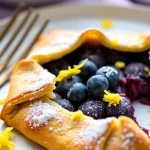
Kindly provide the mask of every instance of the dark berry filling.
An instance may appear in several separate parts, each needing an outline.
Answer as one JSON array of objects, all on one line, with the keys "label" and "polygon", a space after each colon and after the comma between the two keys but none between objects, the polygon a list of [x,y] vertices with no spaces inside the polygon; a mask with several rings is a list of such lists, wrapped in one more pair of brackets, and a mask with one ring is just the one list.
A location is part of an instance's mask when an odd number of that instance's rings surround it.
[{"label": "dark berry filling", "polygon": [[67,69],[69,64],[67,63],[68,62],[63,59],[58,59],[60,60],[56,60],[49,63],[43,65],[44,68],[48,69],[48,71],[55,75],[56,76],[57,76],[60,70],[64,70]]},{"label": "dark berry filling", "polygon": [[145,68],[148,68],[148,66],[142,63],[136,62],[135,63],[131,63],[127,65],[124,71],[124,73],[127,78],[137,78],[142,79],[146,81],[150,80],[149,79],[148,73],[146,72]]},{"label": "dark berry filling", "polygon": [[108,117],[113,117],[111,116],[118,117],[122,115],[127,116],[131,118],[134,118],[134,109],[130,101],[130,100],[125,97],[122,96],[121,99],[120,103],[116,106],[111,105],[107,104],[106,112]]},{"label": "dark berry filling", "polygon": [[105,113],[106,103],[104,101],[100,100],[91,99],[87,99],[86,101],[82,103],[79,107],[79,111],[80,110],[86,115],[94,118],[95,119],[100,119],[105,118]]},{"label": "dark berry filling", "polygon": [[55,102],[64,108],[70,111],[75,111],[75,107],[73,106],[69,100],[65,99],[54,99],[54,103]]},{"label": "dark berry filling", "polygon": [[55,97],[53,100],[57,100],[62,99],[62,96],[55,92],[54,91]]},{"label": "dark berry filling", "polygon": [[[120,52],[103,47],[94,47],[84,44],[75,51],[67,55],[61,59],[53,61],[44,65],[49,71],[57,76],[61,70],[67,70],[69,66],[73,67],[75,65],[81,65],[84,59],[89,59],[80,69],[80,73],[76,75],[71,75],[65,78],[60,82],[56,82],[56,88],[55,92],[56,98],[53,100],[67,110],[72,111],[81,110],[85,115],[93,117],[94,119],[98,119],[110,117],[118,117],[122,115],[132,118],[136,123],[136,119],[134,115],[134,109],[132,105],[132,101],[138,100],[144,104],[150,105],[150,73],[148,72],[150,68],[150,62],[148,59],[148,53],[144,52],[138,53]],[[109,90],[111,92],[120,94],[120,101],[115,105],[111,104],[103,99],[104,98],[105,90]],[[118,69],[114,66],[116,61],[121,61],[126,64],[125,68]],[[147,129],[141,128],[147,133],[149,133]]]}]

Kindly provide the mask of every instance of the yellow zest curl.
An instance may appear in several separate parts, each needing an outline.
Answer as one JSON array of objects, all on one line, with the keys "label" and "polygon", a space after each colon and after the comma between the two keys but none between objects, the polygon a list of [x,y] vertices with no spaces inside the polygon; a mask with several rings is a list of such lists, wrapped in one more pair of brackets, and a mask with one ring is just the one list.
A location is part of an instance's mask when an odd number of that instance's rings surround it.
[{"label": "yellow zest curl", "polygon": [[64,78],[69,77],[69,76],[79,74],[81,71],[80,70],[76,68],[71,68],[69,65],[68,70],[61,70],[59,73],[59,74],[56,79],[57,82],[60,82],[64,80]]},{"label": "yellow zest curl", "polygon": [[83,62],[78,65],[74,65],[74,68],[76,68],[80,69],[85,65],[88,60],[89,59],[86,59],[82,61]]},{"label": "yellow zest curl", "polygon": [[125,68],[126,64],[125,63],[121,61],[117,61],[115,64],[115,67],[119,69],[121,69]]},{"label": "yellow zest curl", "polygon": [[0,100],[0,105],[3,104],[5,104],[6,100],[6,98]]},{"label": "yellow zest curl", "polygon": [[14,142],[13,144],[10,140],[9,142],[9,139],[12,133],[11,134],[11,130],[14,128],[10,127],[8,127],[2,132],[0,132],[0,150],[3,146],[6,147],[10,150],[13,150],[14,148]]},{"label": "yellow zest curl", "polygon": [[116,39],[115,38],[112,42],[113,46],[119,45],[118,44],[118,40]]},{"label": "yellow zest curl", "polygon": [[110,93],[110,92],[106,90],[103,92],[105,92],[103,100],[104,100],[104,101],[109,103],[109,105],[114,105],[115,106],[120,103],[121,98],[119,94]]},{"label": "yellow zest curl", "polygon": [[104,19],[103,21],[102,19],[101,26],[102,28],[107,29],[111,29],[113,25],[112,21],[109,19]]},{"label": "yellow zest curl", "polygon": [[56,81],[59,82],[63,81],[64,79],[70,76],[79,74],[81,71],[80,69],[85,65],[88,60],[89,59],[85,59],[82,63],[78,65],[74,65],[72,69],[69,65],[68,70],[61,70],[56,78]]},{"label": "yellow zest curl", "polygon": [[72,121],[76,121],[80,120],[83,116],[83,114],[81,110],[77,110],[79,111],[74,112],[71,118]]},{"label": "yellow zest curl", "polygon": [[148,74],[149,77],[150,75],[150,69],[147,67],[144,68],[144,69]]}]

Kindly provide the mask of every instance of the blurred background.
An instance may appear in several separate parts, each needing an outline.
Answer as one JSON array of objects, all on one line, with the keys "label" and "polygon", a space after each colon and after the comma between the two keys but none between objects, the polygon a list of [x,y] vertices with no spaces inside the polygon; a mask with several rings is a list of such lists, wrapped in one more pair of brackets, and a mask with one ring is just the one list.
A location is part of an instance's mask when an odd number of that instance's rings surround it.
[{"label": "blurred background", "polygon": [[104,3],[115,5],[119,5],[130,6],[134,5],[134,3],[147,6],[150,6],[150,0],[0,0],[0,19],[5,19],[3,18],[10,16],[13,11],[16,6],[21,2],[24,2],[26,5],[26,10],[29,7],[38,7],[50,5],[67,4],[72,3],[77,4],[75,3],[90,4],[95,3],[99,4]]}]

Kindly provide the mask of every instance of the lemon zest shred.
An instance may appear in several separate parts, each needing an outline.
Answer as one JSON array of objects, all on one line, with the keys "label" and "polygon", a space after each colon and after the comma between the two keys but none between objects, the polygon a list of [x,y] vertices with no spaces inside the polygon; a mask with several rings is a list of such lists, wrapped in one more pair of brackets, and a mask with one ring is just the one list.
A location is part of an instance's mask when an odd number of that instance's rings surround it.
[{"label": "lemon zest shred", "polygon": [[0,105],[5,104],[6,100],[6,98],[4,98],[0,100]]},{"label": "lemon zest shred", "polygon": [[81,110],[77,110],[79,111],[74,112],[72,116],[71,117],[72,122],[73,121],[77,121],[81,119],[83,116],[83,114]]},{"label": "lemon zest shred", "polygon": [[80,69],[85,65],[88,60],[89,59],[86,59],[82,61],[83,62],[78,65],[74,65],[74,68],[76,68]]},{"label": "lemon zest shred", "polygon": [[14,128],[12,127],[8,127],[2,132],[0,132],[0,150],[3,146],[8,147],[9,150],[13,150],[14,148],[14,146],[15,144],[9,140],[10,136],[12,135],[11,130]]},{"label": "lemon zest shred", "polygon": [[119,45],[118,44],[118,40],[116,39],[115,38],[112,42],[113,46]]},{"label": "lemon zest shred", "polygon": [[68,70],[61,70],[56,78],[56,81],[59,82],[63,81],[64,79],[70,76],[79,74],[81,71],[80,69],[85,65],[88,60],[89,59],[84,59],[86,60],[82,61],[82,63],[78,65],[74,65],[72,69],[69,65]]},{"label": "lemon zest shred", "polygon": [[125,62],[120,61],[116,61],[118,62],[114,62],[116,63],[114,64],[116,68],[121,69],[125,68],[126,65]]},{"label": "lemon zest shred", "polygon": [[111,29],[113,26],[113,24],[111,20],[109,19],[103,19],[101,23],[101,27],[105,29]]},{"label": "lemon zest shred", "polygon": [[103,100],[104,100],[104,101],[109,103],[109,105],[114,105],[115,106],[120,103],[121,98],[119,94],[112,93],[108,92],[110,91],[104,90],[104,94],[105,92]]},{"label": "lemon zest shred", "polygon": [[150,75],[150,69],[147,67],[144,68],[144,69],[148,74],[149,77]]}]

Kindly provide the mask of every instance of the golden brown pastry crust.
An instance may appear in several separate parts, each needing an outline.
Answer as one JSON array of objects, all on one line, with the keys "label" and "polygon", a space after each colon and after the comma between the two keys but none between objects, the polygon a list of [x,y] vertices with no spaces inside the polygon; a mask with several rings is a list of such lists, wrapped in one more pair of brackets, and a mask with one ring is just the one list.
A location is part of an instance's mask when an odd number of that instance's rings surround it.
[{"label": "golden brown pastry crust", "polygon": [[[18,130],[30,139],[48,149],[49,150],[113,150],[111,149],[120,150],[150,150],[150,140],[146,134],[138,127],[136,123],[131,120],[130,118],[121,116],[117,119],[112,117],[102,120],[94,120],[91,118],[84,115],[77,120],[72,120],[73,113],[66,110],[50,100],[48,99],[54,97],[52,92],[55,87],[55,77],[42,68],[38,63],[44,63],[53,60],[58,59],[67,54],[72,52],[84,42],[87,41],[92,44],[103,44],[108,47],[113,48],[104,35],[97,30],[93,29],[91,30],[87,30],[83,32],[75,31],[52,30],[47,36],[42,38],[35,48],[31,54],[29,59],[22,60],[16,67],[12,75],[10,84],[10,88],[6,104],[4,106],[1,114],[1,118],[10,126],[12,126]],[[48,121],[48,125],[42,125],[38,127],[34,128],[30,125],[29,121],[25,119],[30,109],[31,105],[32,104],[40,101],[47,104],[56,111],[56,116]],[[131,45],[126,46],[127,50],[134,52],[137,48],[137,52],[144,51],[150,47],[149,36],[145,34],[142,34],[138,37],[143,39],[144,45],[143,44],[139,47]],[[60,36],[60,35],[64,35],[60,38],[65,37],[66,43],[58,43],[54,40]],[[74,35],[78,35],[76,42],[70,43],[68,42],[68,38],[74,37]],[[114,47],[119,50],[120,46]],[[99,37],[103,42],[99,42]],[[122,51],[126,49],[123,46]],[[47,47],[46,49],[43,47]]]},{"label": "golden brown pastry crust", "polygon": [[12,76],[10,84],[10,88],[8,94],[7,101],[4,106],[3,109],[1,117],[3,118],[3,111],[8,111],[20,103],[33,100],[43,96],[49,93],[50,90],[51,92],[51,98],[53,98],[53,95],[52,90],[55,89],[55,76],[50,73],[46,70],[45,70],[38,64],[33,60],[27,60],[29,59],[20,61],[14,70]]},{"label": "golden brown pastry crust", "polygon": [[113,132],[106,145],[105,150],[109,150],[113,148],[113,149],[118,150],[133,150],[131,149],[138,150],[146,150],[150,149],[150,139],[148,139],[146,134],[140,129],[139,128],[136,123],[132,121],[124,118],[122,117],[120,117],[119,120],[119,125],[118,129]]},{"label": "golden brown pastry crust", "polygon": [[[71,120],[73,113],[68,111],[59,106],[53,102],[48,98],[48,93],[54,89],[54,76],[49,73],[44,71],[44,69],[33,60],[22,60],[17,66],[12,76],[11,83],[11,87],[9,93],[7,102],[4,106],[2,113],[2,119],[10,126],[12,126],[18,130],[30,139],[50,150],[109,150],[113,147],[118,150],[132,150],[134,146],[135,150],[142,150],[140,149],[149,150],[150,140],[144,132],[130,119],[126,117],[120,117],[119,119],[111,118],[106,119],[102,120],[94,120],[91,118],[83,115],[79,120]],[[41,101],[46,103],[52,107],[56,112],[56,117],[48,121],[48,125],[43,125],[39,127],[33,128],[30,124],[25,118],[31,106],[30,104],[39,101]],[[37,77],[39,79],[43,78],[43,74],[50,76],[50,80],[42,81],[41,86],[37,86]],[[95,136],[96,133],[96,138],[89,141],[89,136]],[[35,87],[28,90],[26,89],[26,85]],[[33,78],[27,81],[25,80],[30,77],[30,73]],[[90,124],[92,128],[88,131],[89,128]],[[80,134],[86,132],[84,137],[82,134]],[[95,131],[95,124],[97,129]],[[133,142],[132,146],[129,145]],[[54,130],[50,130],[51,127]],[[114,138],[116,142],[114,144]],[[129,140],[131,142],[125,142]],[[32,79],[36,78],[35,80]],[[94,135],[91,134],[94,133]]]},{"label": "golden brown pastry crust", "polygon": [[33,50],[29,57],[35,60],[39,63],[42,64],[53,60],[58,59],[72,52],[86,42],[89,44],[94,45],[103,45],[108,48],[123,52],[142,52],[147,50],[150,49],[150,31],[145,32],[141,33],[131,33],[125,34],[117,33],[117,32],[113,34],[106,34],[99,30],[100,29],[90,28],[92,29],[87,29],[82,31],[68,30],[58,30],[60,29],[51,30],[48,34],[44,36],[43,34],[39,40],[39,41]]}]

